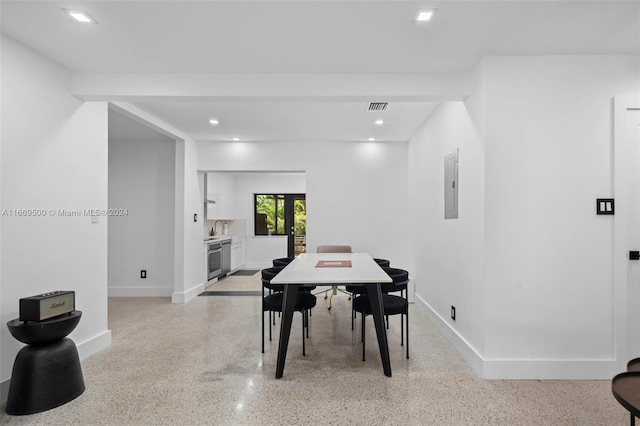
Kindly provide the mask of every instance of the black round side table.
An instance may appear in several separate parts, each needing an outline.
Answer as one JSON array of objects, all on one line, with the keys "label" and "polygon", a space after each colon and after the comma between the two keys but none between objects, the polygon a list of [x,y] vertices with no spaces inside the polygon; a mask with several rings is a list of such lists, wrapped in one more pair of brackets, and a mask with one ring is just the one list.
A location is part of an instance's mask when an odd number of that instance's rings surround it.
[{"label": "black round side table", "polygon": [[27,345],[18,352],[14,363],[6,408],[6,412],[11,415],[26,415],[45,411],[62,405],[74,399],[83,393],[85,388],[78,352],[74,342],[66,337],[77,325],[82,315],[82,311],[74,311],[61,316],[37,322],[26,322],[15,319],[8,322],[7,326],[14,337]]},{"label": "black round side table", "polygon": [[635,418],[640,416],[640,371],[628,371],[617,375],[612,380],[612,392],[616,400],[626,409],[630,412],[630,425],[635,426]]}]

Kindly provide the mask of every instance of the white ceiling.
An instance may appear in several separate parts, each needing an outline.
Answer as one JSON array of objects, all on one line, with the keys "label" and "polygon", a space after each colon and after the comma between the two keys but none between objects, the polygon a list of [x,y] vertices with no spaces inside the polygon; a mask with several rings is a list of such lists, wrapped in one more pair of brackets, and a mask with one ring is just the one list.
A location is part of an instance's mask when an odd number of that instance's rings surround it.
[{"label": "white ceiling", "polygon": [[[156,116],[165,118],[180,129],[188,129],[191,136],[198,140],[210,139],[214,130],[217,140],[231,140],[236,137],[244,141],[330,141],[335,140],[350,141],[373,137],[377,140],[394,141],[404,141],[409,140],[437,104],[429,102],[393,102],[386,112],[376,113],[367,111],[368,104],[364,102],[283,102],[265,101],[259,102],[230,101],[202,103],[173,102],[135,103],[140,107]],[[219,117],[221,123],[214,128],[207,122],[209,117]],[[373,124],[376,118],[384,119],[384,124],[380,126]]]},{"label": "white ceiling", "polygon": [[[484,55],[640,54],[640,2],[636,1],[382,1],[350,0],[344,1],[214,1],[4,1],[0,3],[1,31],[73,72],[96,73],[344,73],[386,73],[401,74],[468,72]],[[148,99],[134,104],[199,140],[228,140],[233,137],[249,140],[364,140],[373,136],[378,140],[407,141],[438,104],[433,102],[393,102],[383,114],[366,112],[366,102],[345,100],[336,93],[334,98],[296,100],[286,99],[202,101],[196,102],[180,99]],[[94,25],[75,23],[62,12],[64,8],[85,10],[99,23]],[[424,7],[438,8],[432,22],[420,24],[413,21],[416,11]],[[222,123],[215,128],[207,123],[212,116]],[[384,126],[373,125],[374,118],[385,118]]]},{"label": "white ceiling", "polygon": [[155,141],[159,142],[164,141],[169,141],[173,140],[155,130],[117,112],[109,110],[108,119],[108,132],[110,140],[123,141]]}]

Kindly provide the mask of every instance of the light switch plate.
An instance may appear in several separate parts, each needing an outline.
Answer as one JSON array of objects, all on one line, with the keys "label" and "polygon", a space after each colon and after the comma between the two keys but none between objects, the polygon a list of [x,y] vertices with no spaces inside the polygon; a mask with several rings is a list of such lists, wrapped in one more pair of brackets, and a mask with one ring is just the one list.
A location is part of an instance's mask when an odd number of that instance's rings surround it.
[{"label": "light switch plate", "polygon": [[614,215],[615,210],[614,205],[614,199],[610,198],[606,199],[597,199],[597,215]]}]

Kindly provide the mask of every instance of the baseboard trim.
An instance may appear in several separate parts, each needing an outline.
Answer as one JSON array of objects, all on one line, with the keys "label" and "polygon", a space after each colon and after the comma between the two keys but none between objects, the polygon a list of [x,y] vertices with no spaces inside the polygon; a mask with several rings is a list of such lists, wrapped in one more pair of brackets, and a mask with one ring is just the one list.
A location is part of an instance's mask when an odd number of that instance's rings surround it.
[{"label": "baseboard trim", "polygon": [[574,359],[484,359],[473,346],[462,336],[423,299],[416,293],[414,304],[436,327],[461,355],[477,375],[484,379],[541,380],[609,380],[618,373],[620,363],[614,359],[596,359],[592,360]]},{"label": "baseboard trim", "polygon": [[618,373],[624,371],[619,369],[619,365],[615,360],[603,360],[485,360],[484,365],[484,378],[491,379],[513,379],[566,380],[609,380]]},{"label": "baseboard trim", "polygon": [[173,292],[171,296],[172,300],[172,303],[184,304],[195,298],[204,291],[205,286],[202,282],[194,287],[186,291],[181,293]]},{"label": "baseboard trim", "polygon": [[444,320],[417,292],[414,296],[414,306],[417,306],[420,310],[436,327],[461,355],[466,362],[470,365],[473,370],[478,376],[483,377],[483,360],[481,356],[475,348]]},{"label": "baseboard trim", "polygon": [[169,287],[108,287],[108,297],[172,297],[173,288]]},{"label": "baseboard trim", "polygon": [[274,265],[270,262],[254,262],[250,263],[247,263],[243,265],[241,269],[247,269],[249,270],[254,269],[258,269],[259,270],[269,268],[273,266]]},{"label": "baseboard trim", "polygon": [[4,381],[0,382],[0,405],[6,403],[8,399],[8,395],[10,384],[11,379],[7,379]]},{"label": "baseboard trim", "polygon": [[78,350],[78,353],[80,360],[83,360],[105,349],[111,345],[111,330],[107,330],[93,337],[82,342],[76,342],[76,346]]}]

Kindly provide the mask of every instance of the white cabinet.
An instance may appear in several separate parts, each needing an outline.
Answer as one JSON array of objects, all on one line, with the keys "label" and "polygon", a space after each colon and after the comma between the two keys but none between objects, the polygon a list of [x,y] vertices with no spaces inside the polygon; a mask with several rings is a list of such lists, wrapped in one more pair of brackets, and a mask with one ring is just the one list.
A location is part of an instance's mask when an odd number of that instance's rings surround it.
[{"label": "white cabinet", "polygon": [[230,268],[232,272],[243,267],[245,263],[245,236],[233,236],[231,243],[231,264]]},{"label": "white cabinet", "polygon": [[205,195],[206,217],[208,220],[223,219],[231,220],[235,218],[235,177],[230,173],[214,172],[210,172],[206,174],[206,191]]},{"label": "white cabinet", "polygon": [[219,199],[219,194],[209,194],[206,199],[205,204],[205,211],[207,220],[214,220],[220,218],[220,214],[219,207],[220,206]]}]

